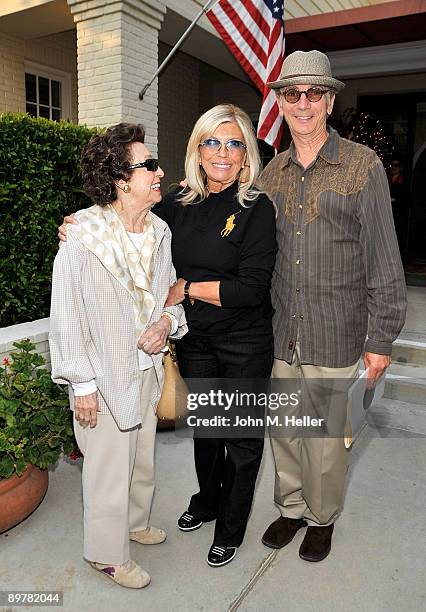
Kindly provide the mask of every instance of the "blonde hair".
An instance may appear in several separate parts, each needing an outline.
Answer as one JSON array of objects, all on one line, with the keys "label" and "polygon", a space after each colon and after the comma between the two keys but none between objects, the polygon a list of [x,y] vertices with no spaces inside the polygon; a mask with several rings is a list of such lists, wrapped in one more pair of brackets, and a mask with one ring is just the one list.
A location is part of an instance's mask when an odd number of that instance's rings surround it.
[{"label": "blonde hair", "polygon": [[237,124],[241,131],[246,145],[246,158],[245,165],[238,177],[239,186],[237,200],[244,207],[244,200],[253,201],[261,191],[254,186],[261,170],[261,162],[255,132],[249,116],[240,108],[231,104],[220,104],[205,112],[196,122],[188,142],[185,163],[185,173],[187,186],[179,198],[180,202],[185,205],[204,200],[208,195],[206,174],[199,162],[199,155],[198,148],[204,137],[212,135],[219,125],[226,122],[232,122]]}]

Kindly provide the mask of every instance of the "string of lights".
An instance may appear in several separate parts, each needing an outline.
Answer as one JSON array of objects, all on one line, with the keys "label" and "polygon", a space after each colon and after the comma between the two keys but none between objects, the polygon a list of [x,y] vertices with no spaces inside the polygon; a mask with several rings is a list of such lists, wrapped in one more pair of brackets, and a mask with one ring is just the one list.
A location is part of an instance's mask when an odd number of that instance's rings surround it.
[{"label": "string of lights", "polygon": [[382,162],[385,168],[389,169],[392,156],[394,152],[394,148],[389,139],[386,135],[381,125],[379,120],[372,116],[365,113],[360,113],[358,120],[353,126],[351,139],[356,142],[363,144],[374,150]]}]

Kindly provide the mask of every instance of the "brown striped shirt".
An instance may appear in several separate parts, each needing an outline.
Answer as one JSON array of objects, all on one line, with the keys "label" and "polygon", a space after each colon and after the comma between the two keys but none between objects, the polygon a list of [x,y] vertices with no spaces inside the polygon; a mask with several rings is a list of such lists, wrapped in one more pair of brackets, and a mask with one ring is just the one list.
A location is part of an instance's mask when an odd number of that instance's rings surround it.
[{"label": "brown striped shirt", "polygon": [[342,138],[330,127],[328,138],[315,159],[306,169],[298,162],[294,143],[270,162],[261,174],[261,186],[278,208],[277,227],[278,252],[272,284],[272,300],[274,308],[275,357],[291,363],[296,340],[300,340],[302,362],[329,367],[344,367],[354,363],[364,351],[387,355],[391,354],[391,348],[405,321],[406,301],[405,280],[393,222],[387,178],[382,164],[373,150]]}]

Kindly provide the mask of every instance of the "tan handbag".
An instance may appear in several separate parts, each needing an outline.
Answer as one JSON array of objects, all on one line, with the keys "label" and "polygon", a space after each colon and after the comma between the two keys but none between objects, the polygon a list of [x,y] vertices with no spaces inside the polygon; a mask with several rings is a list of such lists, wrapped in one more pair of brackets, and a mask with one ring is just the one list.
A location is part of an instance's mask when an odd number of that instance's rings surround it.
[{"label": "tan handbag", "polygon": [[169,341],[169,350],[164,359],[164,384],[161,397],[157,409],[157,414],[158,420],[157,429],[163,430],[176,428],[186,424],[186,417],[188,413],[186,403],[187,387],[179,372],[175,346],[173,342]]}]

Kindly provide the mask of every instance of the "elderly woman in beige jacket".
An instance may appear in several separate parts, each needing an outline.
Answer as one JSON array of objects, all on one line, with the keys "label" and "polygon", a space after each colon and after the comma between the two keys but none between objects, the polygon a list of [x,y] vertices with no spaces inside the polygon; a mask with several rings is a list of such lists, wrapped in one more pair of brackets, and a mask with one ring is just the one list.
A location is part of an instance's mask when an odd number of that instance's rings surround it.
[{"label": "elderly woman in beige jacket", "polygon": [[154,488],[154,443],[156,427],[155,409],[161,394],[163,379],[163,352],[169,335],[179,339],[187,330],[182,306],[164,307],[169,288],[177,280],[171,259],[171,235],[167,224],[149,211],[161,198],[160,182],[164,174],[144,143],[144,129],[139,125],[121,123],[108,129],[104,134],[93,136],[82,153],[81,164],[85,191],[95,205],[76,214],[78,224],[69,227],[67,242],[61,246],[54,263],[49,337],[53,379],[59,383],[69,383],[76,439],[83,454],[84,556],[94,568],[123,586],[135,588],[146,586],[150,580],[148,573],[129,558],[129,539],[145,544],[158,544],[167,537],[164,531],[148,524]]}]

